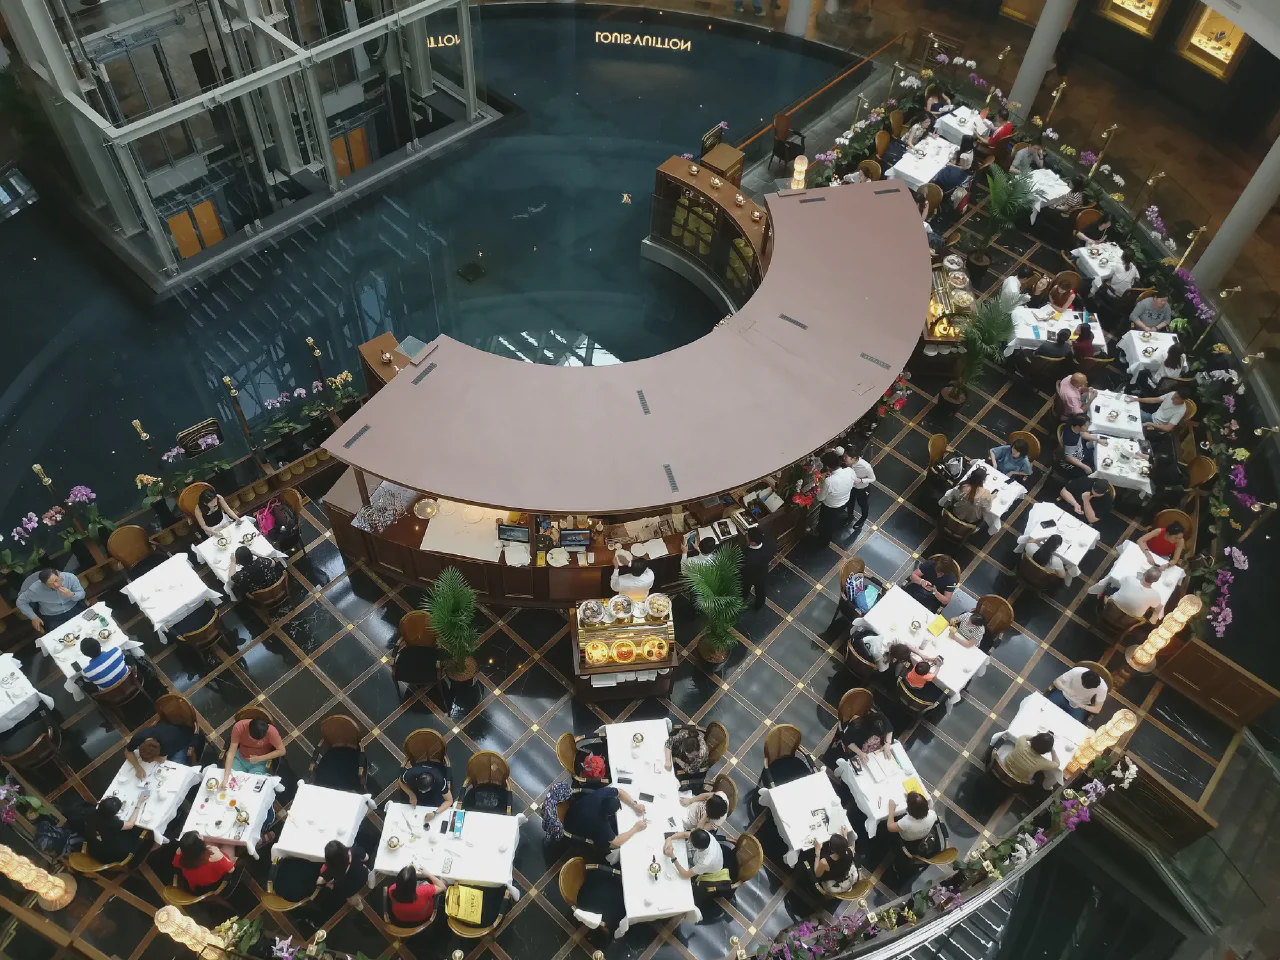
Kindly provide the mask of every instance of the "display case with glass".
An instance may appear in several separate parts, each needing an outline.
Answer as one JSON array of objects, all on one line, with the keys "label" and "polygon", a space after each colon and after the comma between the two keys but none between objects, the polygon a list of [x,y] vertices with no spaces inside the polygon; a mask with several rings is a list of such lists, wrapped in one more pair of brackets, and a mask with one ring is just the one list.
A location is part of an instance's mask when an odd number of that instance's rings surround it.
[{"label": "display case with glass", "polygon": [[1238,65],[1242,51],[1249,44],[1245,32],[1224,16],[1201,3],[1189,20],[1179,40],[1179,54],[1220,79],[1228,79]]},{"label": "display case with glass", "polygon": [[1098,8],[1099,14],[1148,38],[1153,38],[1171,0],[1100,0]]}]

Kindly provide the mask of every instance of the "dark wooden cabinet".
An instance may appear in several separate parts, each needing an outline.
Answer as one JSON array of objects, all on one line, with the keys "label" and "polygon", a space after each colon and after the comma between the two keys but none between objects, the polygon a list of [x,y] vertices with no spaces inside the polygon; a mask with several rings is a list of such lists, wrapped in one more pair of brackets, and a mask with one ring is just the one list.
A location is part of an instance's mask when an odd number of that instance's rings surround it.
[{"label": "dark wooden cabinet", "polygon": [[1251,724],[1280,699],[1280,692],[1245,670],[1222,654],[1198,640],[1192,639],[1166,658],[1158,661],[1157,676],[1238,730]]}]

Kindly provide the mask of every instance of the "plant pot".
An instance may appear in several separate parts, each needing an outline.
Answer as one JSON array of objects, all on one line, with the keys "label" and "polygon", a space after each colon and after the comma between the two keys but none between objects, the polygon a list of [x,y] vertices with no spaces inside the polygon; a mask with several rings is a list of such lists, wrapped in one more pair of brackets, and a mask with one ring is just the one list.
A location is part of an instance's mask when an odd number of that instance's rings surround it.
[{"label": "plant pot", "polygon": [[183,519],[178,522],[174,528],[175,535],[180,536],[187,536],[191,531],[191,523],[189,520]]},{"label": "plant pot", "polygon": [[324,461],[330,458],[330,452],[322,447],[317,449],[316,454],[319,461]]},{"label": "plant pot", "polygon": [[316,467],[318,464],[318,457],[316,453],[312,453],[304,457],[303,462],[304,467],[308,469]]},{"label": "plant pot", "polygon": [[265,478],[254,482],[253,487],[253,493],[257,496],[262,496],[268,493],[270,487],[269,478]]},{"label": "plant pot", "polygon": [[290,471],[293,476],[300,476],[304,474],[306,470],[306,467],[302,461],[298,461],[290,464]]},{"label": "plant pot", "polygon": [[174,542],[175,536],[172,528],[166,528],[157,533],[155,537],[157,544],[162,545],[170,545]]},{"label": "plant pot", "polygon": [[[106,578],[106,569],[100,565],[88,569],[84,571],[84,577],[90,583],[100,583]],[[111,564],[115,565],[114,560]]]},{"label": "plant pot", "polygon": [[227,495],[226,497],[228,504],[233,510],[237,510],[241,504],[241,499],[238,491]]},{"label": "plant pot", "polygon": [[938,408],[949,415],[954,414],[964,405],[968,398],[967,392],[961,388],[948,385],[942,388],[939,392]]},{"label": "plant pot", "polygon": [[178,522],[179,516],[169,498],[163,498],[154,502],[150,507],[158,520],[162,529],[170,527]]},{"label": "plant pot", "polygon": [[446,663],[445,670],[445,674],[451,681],[461,683],[470,682],[474,679],[478,672],[478,662],[475,657],[469,656],[463,662],[462,670],[454,670],[451,665]]},{"label": "plant pot", "polygon": [[716,665],[722,664],[728,659],[730,648],[717,648],[713,647],[705,641],[700,641],[696,649],[699,657],[709,664]]},{"label": "plant pot", "polygon": [[975,290],[985,289],[986,285],[985,280],[990,268],[991,262],[989,255],[982,253],[972,253],[966,259],[966,269],[972,285]]}]

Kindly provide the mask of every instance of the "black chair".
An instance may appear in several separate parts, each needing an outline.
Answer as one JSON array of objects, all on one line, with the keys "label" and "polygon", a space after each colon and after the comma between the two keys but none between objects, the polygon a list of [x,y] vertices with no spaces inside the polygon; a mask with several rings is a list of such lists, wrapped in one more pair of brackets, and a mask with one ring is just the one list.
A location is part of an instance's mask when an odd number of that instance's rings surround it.
[{"label": "black chair", "polygon": [[365,777],[366,763],[363,749],[360,744],[360,730],[355,721],[345,715],[334,714],[324,719],[320,729],[321,741],[309,767],[308,781],[314,785],[353,792],[365,793]]},{"label": "black chair", "polygon": [[322,864],[290,857],[273,861],[268,875],[267,888],[260,899],[264,907],[273,912],[286,912],[296,909],[313,900],[319,895],[321,888],[317,884]]},{"label": "black chair", "polygon": [[460,805],[465,810],[511,814],[511,793],[509,785],[510,772],[506,761],[498,754],[491,751],[479,751],[468,760],[466,775],[462,789]]},{"label": "black chair", "polygon": [[54,759],[61,743],[61,731],[42,702],[39,707],[25,718],[0,736],[0,759],[17,770],[27,772],[35,769]]},{"label": "black chair", "polygon": [[438,682],[440,675],[440,660],[436,644],[436,635],[431,626],[429,613],[424,610],[415,610],[404,614],[399,625],[399,636],[392,655],[392,675],[398,691],[402,683],[408,686],[431,686]]},{"label": "black chair", "polygon": [[780,113],[775,115],[774,122],[774,141],[769,166],[776,160],[781,161],[784,167],[790,167],[796,157],[805,152],[805,138],[803,133],[791,130],[791,120],[787,114]]},{"label": "black chair", "polygon": [[801,747],[801,731],[791,724],[780,724],[772,727],[766,736],[764,744],[764,768],[761,775],[764,785],[769,788],[796,780],[815,772],[819,766],[816,760]]}]

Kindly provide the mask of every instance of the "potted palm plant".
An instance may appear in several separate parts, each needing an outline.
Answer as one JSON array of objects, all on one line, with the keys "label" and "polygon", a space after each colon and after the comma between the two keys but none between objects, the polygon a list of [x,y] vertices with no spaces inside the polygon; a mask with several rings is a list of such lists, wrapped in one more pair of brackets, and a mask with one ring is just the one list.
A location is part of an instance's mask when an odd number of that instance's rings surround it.
[{"label": "potted palm plant", "polygon": [[478,664],[474,656],[479,636],[474,626],[476,594],[456,567],[448,567],[443,569],[419,605],[430,614],[432,627],[436,635],[437,646],[444,660],[444,669],[450,679],[459,682],[467,682],[473,679],[478,671]]},{"label": "potted palm plant", "polygon": [[1029,179],[1021,175],[1010,175],[995,164],[987,166],[988,174],[989,195],[983,210],[985,220],[984,229],[979,233],[968,235],[960,247],[966,256],[966,267],[975,290],[986,288],[986,275],[990,267],[990,247],[1000,235],[1014,226],[1021,216],[1030,212],[1034,204],[1035,195]]},{"label": "potted palm plant", "polygon": [[961,355],[960,366],[954,378],[939,392],[939,405],[952,412],[959,409],[967,400],[970,392],[978,385],[986,363],[999,364],[1013,333],[1013,326],[1010,311],[998,294],[979,302],[973,314],[964,326],[961,341],[964,351]]},{"label": "potted palm plant", "polygon": [[732,629],[745,608],[741,590],[740,570],[742,561],[741,548],[736,545],[721,546],[707,561],[686,566],[682,576],[692,592],[695,607],[704,616],[706,623],[698,645],[698,653],[710,664],[722,664],[737,641]]}]

